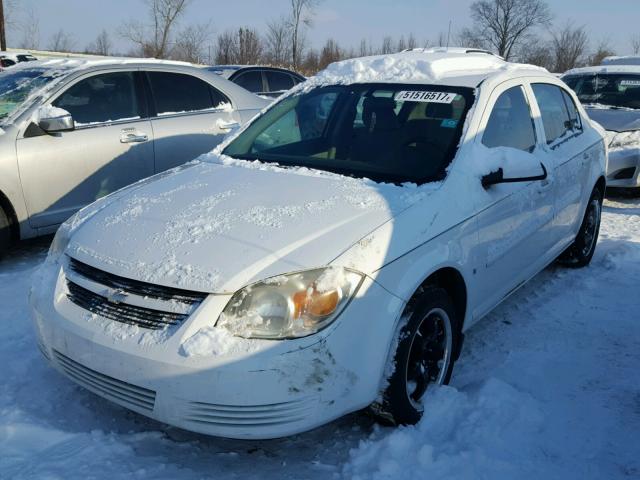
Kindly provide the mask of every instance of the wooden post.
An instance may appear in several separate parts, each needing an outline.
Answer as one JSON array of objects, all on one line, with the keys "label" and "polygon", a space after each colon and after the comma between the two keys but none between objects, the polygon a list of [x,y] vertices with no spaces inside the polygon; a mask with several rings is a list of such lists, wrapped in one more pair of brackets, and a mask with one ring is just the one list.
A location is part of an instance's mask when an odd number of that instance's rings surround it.
[{"label": "wooden post", "polygon": [[7,47],[6,44],[5,21],[4,15],[3,0],[0,0],[0,50],[5,51]]}]

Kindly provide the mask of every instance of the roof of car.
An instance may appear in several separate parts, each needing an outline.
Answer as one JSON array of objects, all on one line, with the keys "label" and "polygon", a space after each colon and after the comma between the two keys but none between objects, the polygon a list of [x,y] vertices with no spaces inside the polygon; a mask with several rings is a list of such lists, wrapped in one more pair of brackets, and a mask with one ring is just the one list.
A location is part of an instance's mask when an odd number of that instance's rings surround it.
[{"label": "roof of car", "polygon": [[483,50],[464,48],[426,48],[409,50],[398,53],[357,58],[334,63],[311,79],[310,85],[344,83],[369,83],[373,82],[396,83],[436,84],[456,86],[475,87],[488,78],[518,73],[553,77],[546,69],[531,65],[510,63],[498,56]]},{"label": "roof of car", "polygon": [[602,74],[611,73],[625,73],[640,74],[640,64],[636,65],[630,64],[609,64],[607,65],[592,66],[573,69],[565,72],[563,76],[600,73]]},{"label": "roof of car", "polygon": [[55,70],[82,70],[91,68],[104,67],[119,66],[123,65],[136,67],[137,66],[162,65],[169,66],[169,65],[195,67],[191,64],[186,62],[139,58],[101,57],[99,58],[53,58],[25,63],[21,68],[36,68],[40,67]]},{"label": "roof of car", "polygon": [[640,55],[633,55],[629,56],[612,56],[606,57],[602,60],[601,65],[636,65],[640,66]]}]

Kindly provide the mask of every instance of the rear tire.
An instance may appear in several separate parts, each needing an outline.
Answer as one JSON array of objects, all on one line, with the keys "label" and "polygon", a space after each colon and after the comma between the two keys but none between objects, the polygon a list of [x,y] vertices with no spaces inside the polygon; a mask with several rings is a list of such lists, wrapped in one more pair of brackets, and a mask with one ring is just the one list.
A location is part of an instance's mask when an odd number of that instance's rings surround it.
[{"label": "rear tire", "polygon": [[0,257],[1,259],[10,246],[12,237],[11,232],[11,224],[9,216],[5,212],[1,206],[0,208]]},{"label": "rear tire", "polygon": [[595,251],[600,227],[602,206],[602,194],[597,186],[595,187],[590,197],[584,217],[579,231],[572,245],[565,250],[558,260],[562,264],[571,268],[581,268],[587,266],[590,262]]},{"label": "rear tire", "polygon": [[427,287],[416,301],[406,325],[401,329],[394,359],[395,363],[395,370],[388,380],[388,386],[383,396],[383,401],[381,405],[374,406],[373,410],[383,422],[397,425],[414,424],[419,421],[423,413],[421,401],[429,386],[447,384],[451,377],[461,336],[461,329],[451,299],[444,289],[437,287]]}]

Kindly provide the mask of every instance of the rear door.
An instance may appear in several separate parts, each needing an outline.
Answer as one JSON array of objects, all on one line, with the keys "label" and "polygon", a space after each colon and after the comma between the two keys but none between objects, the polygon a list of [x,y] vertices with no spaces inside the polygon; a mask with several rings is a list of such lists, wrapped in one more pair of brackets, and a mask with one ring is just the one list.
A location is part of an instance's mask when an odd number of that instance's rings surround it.
[{"label": "rear door", "polygon": [[152,111],[151,122],[154,134],[155,171],[160,172],[188,162],[202,154],[210,151],[221,142],[226,134],[233,128],[238,125],[240,120],[233,108],[231,100],[204,80],[190,74],[161,71],[147,71],[146,76],[152,100],[150,107]]},{"label": "rear door", "polygon": [[583,131],[581,118],[571,96],[560,86],[547,83],[534,83],[530,85],[540,113],[544,136],[543,149],[544,154],[548,159],[548,163],[554,165],[555,210],[556,214],[553,237],[557,243],[554,247],[560,247],[573,240],[582,218],[581,206],[585,204],[582,199],[591,192],[586,191],[589,178],[589,165],[593,159],[592,155],[597,154],[597,150],[587,148],[580,139]]},{"label": "rear door", "polygon": [[[497,184],[486,189],[486,195],[481,198],[478,207],[480,212],[477,216],[479,249],[482,261],[477,273],[479,302],[473,317],[479,318],[546,264],[548,248],[552,242],[550,234],[554,216],[554,194],[551,179],[550,180]],[[508,82],[489,100],[477,141],[485,147],[483,155],[478,155],[477,162],[487,162],[487,168],[478,165],[479,171],[494,170],[507,162],[515,165],[519,161],[529,165],[537,162],[540,148],[539,137],[536,131],[530,102],[525,87],[517,82]]]},{"label": "rear door", "polygon": [[21,134],[17,141],[17,153],[21,180],[32,227],[45,227],[61,223],[82,207],[109,193],[154,173],[153,136],[151,124],[148,120],[142,95],[141,81],[136,71],[113,71],[88,74],[75,80],[51,101],[52,105],[66,110],[74,117],[76,130],[48,135],[41,132],[35,135]]},{"label": "rear door", "polygon": [[257,69],[245,69],[229,78],[230,80],[249,91],[257,95],[263,95],[267,91],[262,72]]}]

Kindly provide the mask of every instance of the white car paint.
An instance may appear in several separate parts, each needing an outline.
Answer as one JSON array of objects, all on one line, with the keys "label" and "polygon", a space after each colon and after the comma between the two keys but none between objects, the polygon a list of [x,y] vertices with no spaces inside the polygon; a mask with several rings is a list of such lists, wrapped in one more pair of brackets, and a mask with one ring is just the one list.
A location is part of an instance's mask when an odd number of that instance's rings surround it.
[{"label": "white car paint", "polygon": [[[558,256],[575,238],[594,185],[604,181],[606,153],[602,138],[578,106],[585,127],[581,134],[566,135],[548,146],[530,82],[567,86],[544,70],[510,64],[482,53],[422,51],[348,61],[333,66],[287,95],[322,85],[376,82],[474,86],[477,99],[466,120],[458,150],[443,182],[396,186],[309,170],[236,160],[220,154],[225,145],[202,160],[129,187],[89,206],[60,229],[49,257],[34,282],[31,300],[40,347],[52,365],[85,387],[142,414],[185,429],[232,438],[272,438],[304,431],[371,404],[385,387],[397,333],[408,301],[430,274],[452,268],[464,281],[466,295],[456,308],[463,313],[465,330]],[[215,324],[234,292],[251,283],[291,272],[326,267],[352,269],[363,274],[362,285],[340,316],[323,331],[301,338],[286,340],[248,339],[234,336]],[[177,328],[161,331],[133,327],[87,312],[68,299],[67,276],[97,294],[106,288],[73,272],[69,264],[71,257],[113,275],[209,295]],[[495,101],[507,88],[522,85],[535,122],[538,143],[532,155],[507,148],[489,149],[479,142]],[[502,166],[507,177],[536,175],[541,161],[549,172],[546,181],[503,184],[484,189],[480,177]],[[131,294],[124,304],[159,308],[158,302]],[[161,308],[182,311],[183,306],[163,301]],[[102,294],[117,299],[117,290]]]}]

